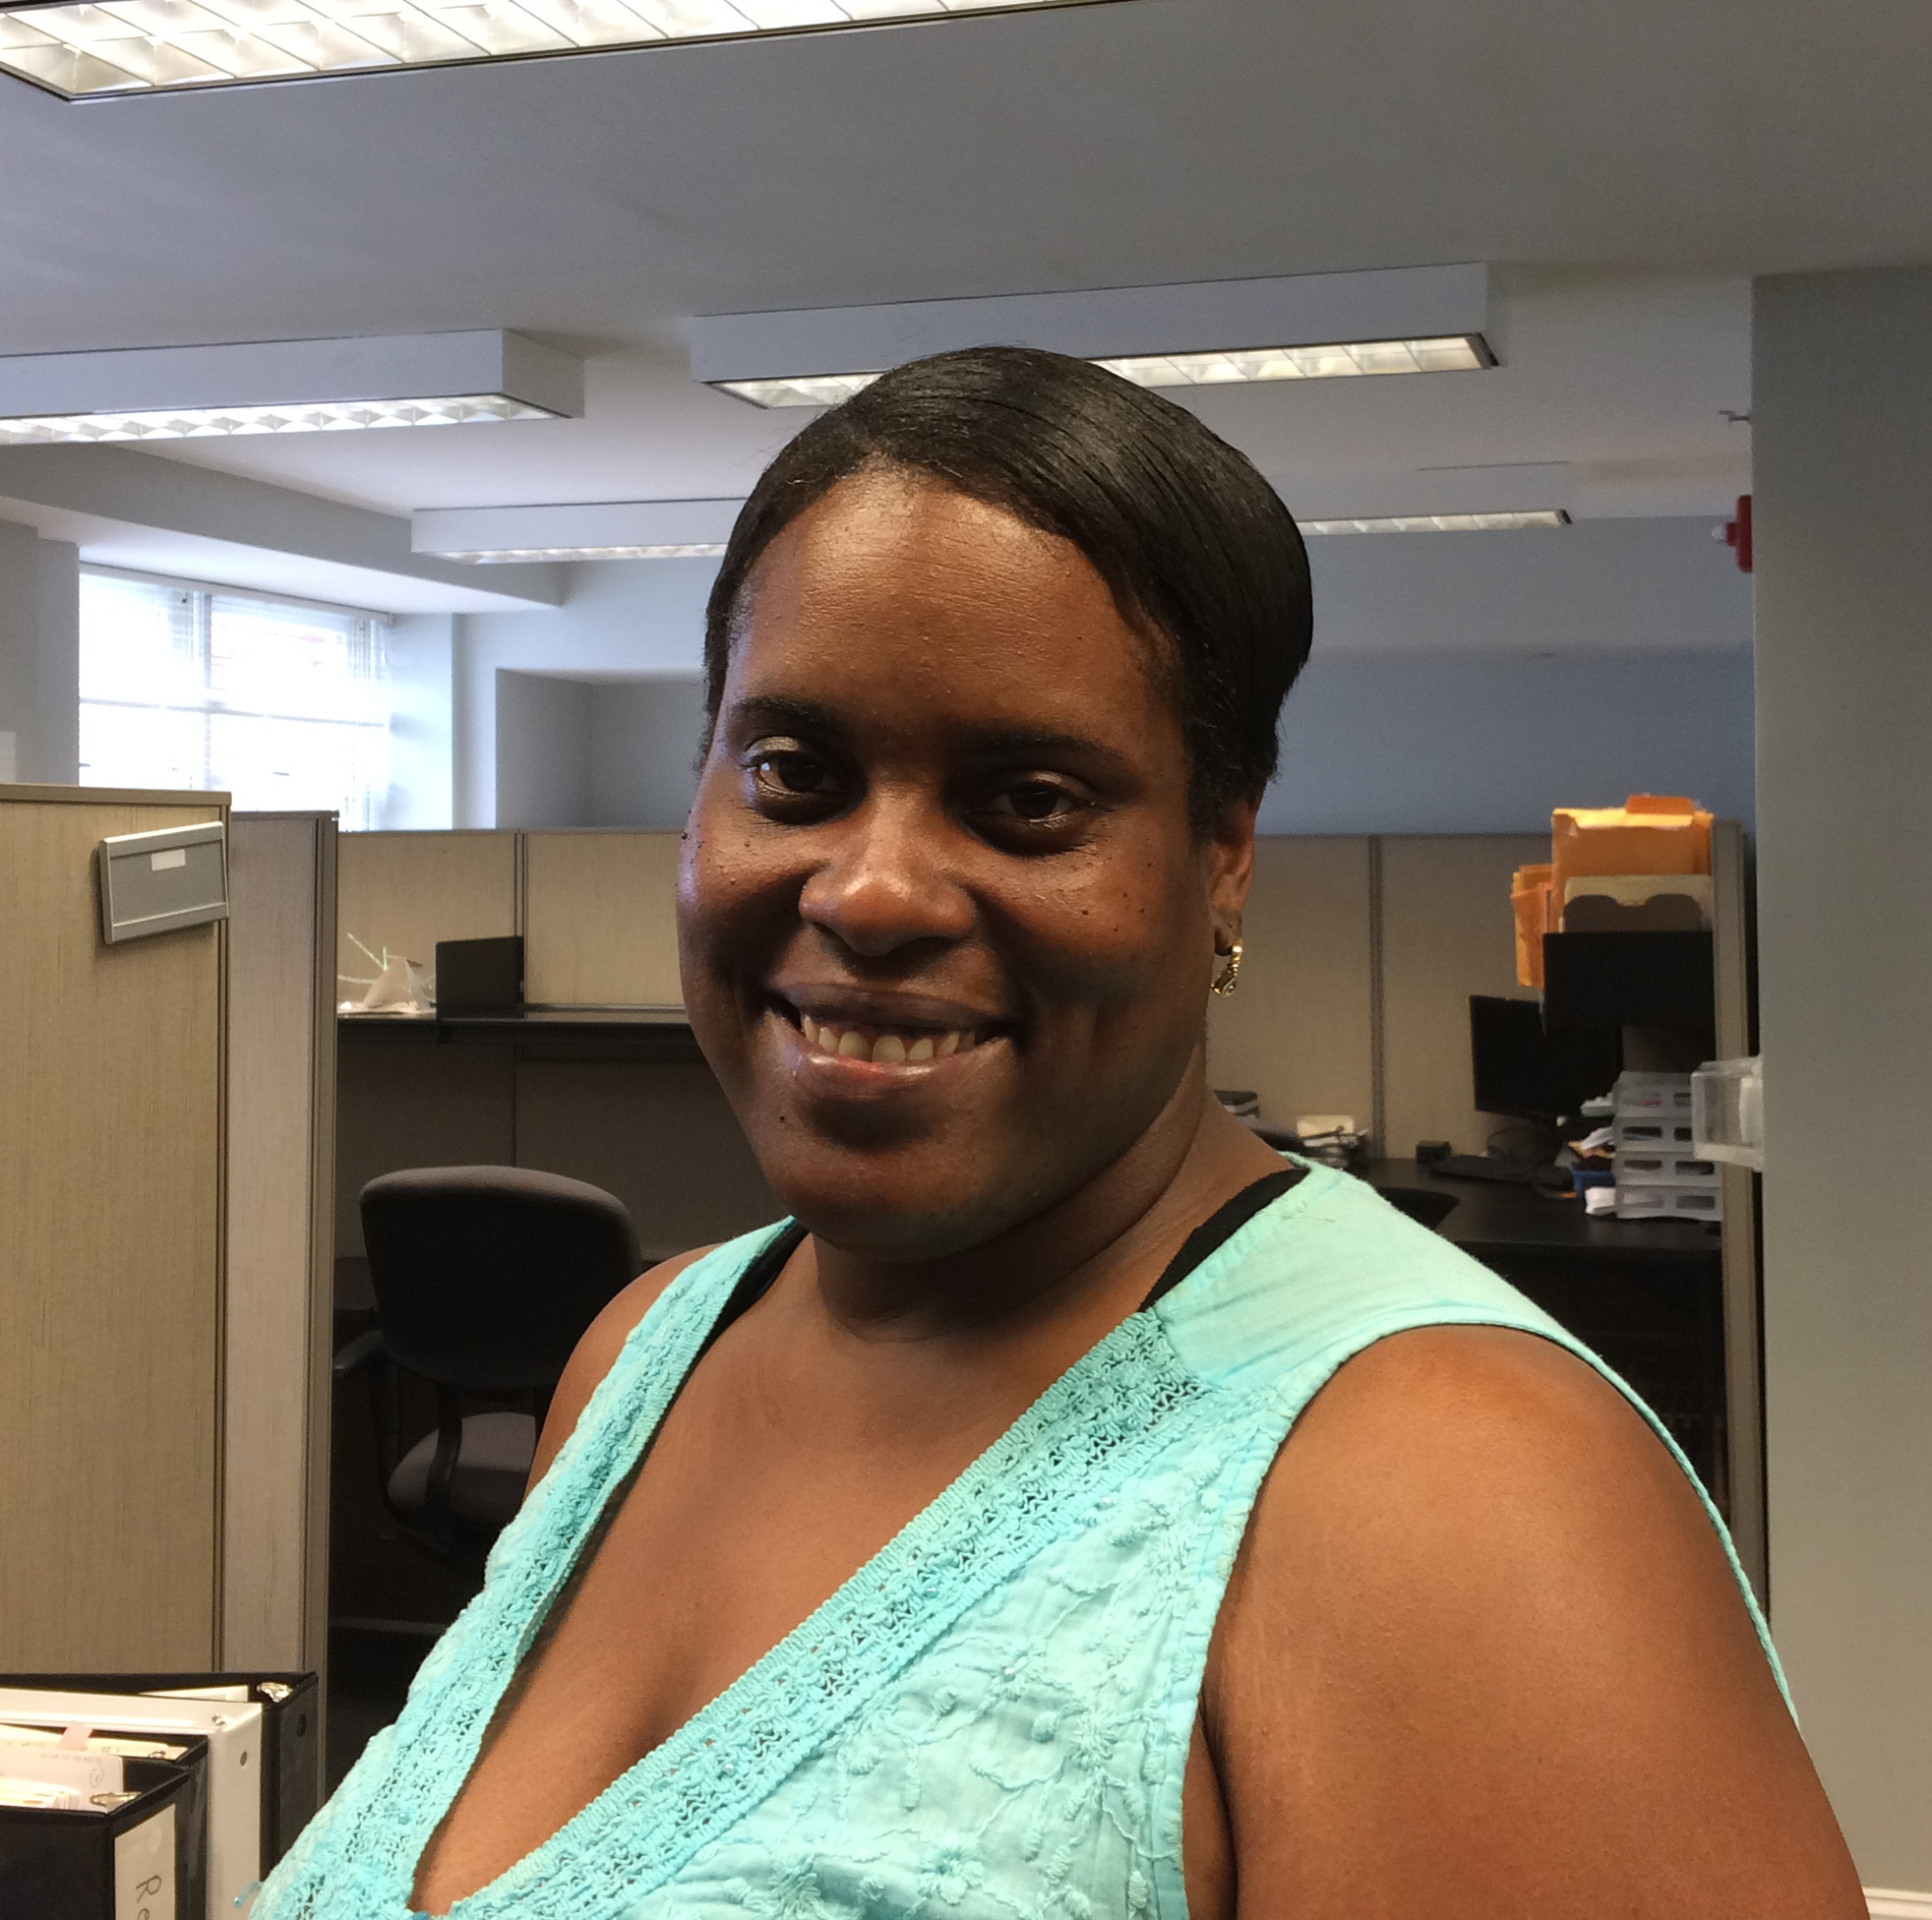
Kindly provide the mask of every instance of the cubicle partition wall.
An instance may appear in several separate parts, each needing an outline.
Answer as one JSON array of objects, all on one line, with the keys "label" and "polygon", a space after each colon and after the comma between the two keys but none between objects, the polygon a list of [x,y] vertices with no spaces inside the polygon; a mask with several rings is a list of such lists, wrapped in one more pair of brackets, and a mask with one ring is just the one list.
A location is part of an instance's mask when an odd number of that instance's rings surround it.
[{"label": "cubicle partition wall", "polygon": [[1304,1114],[1351,1114],[1382,1155],[1410,1154],[1419,1139],[1449,1139],[1459,1152],[1480,1152],[1496,1121],[1472,1107],[1469,1005],[1471,994],[1518,995],[1508,888],[1514,868],[1547,854],[1547,836],[1264,836],[1257,842],[1255,878],[1244,920],[1240,990],[1209,1007],[1209,1066],[1216,1086],[1256,1091],[1264,1116],[1286,1127]]},{"label": "cubicle partition wall", "polygon": [[332,813],[235,813],[230,818],[227,1284],[220,1666],[231,1671],[326,1669],[335,1088],[333,994],[337,836]]},{"label": "cubicle partition wall", "polygon": [[7,896],[0,922],[0,1670],[188,1669],[211,1665],[219,1649],[225,1083],[223,1070],[226,928],[211,923],[108,947],[99,937],[91,858],[102,838],[226,818],[226,796],[0,786],[0,870]]},{"label": "cubicle partition wall", "polygon": [[[771,1220],[778,1211],[721,1092],[686,1033],[679,1044],[625,1033],[469,1037],[343,1023],[335,1252],[351,1263],[363,1254],[357,1196],[369,1177],[403,1166],[509,1164],[584,1178],[617,1194],[631,1210],[646,1254],[659,1256],[731,1235]],[[373,968],[364,947],[432,963],[437,940],[518,933],[525,939],[525,996],[535,1005],[677,1009],[680,998],[674,915],[679,837],[668,832],[477,832],[345,835],[340,847],[338,905],[343,998],[355,998]]]},{"label": "cubicle partition wall", "polygon": [[[0,786],[0,1671],[305,1669],[323,1663],[327,1529],[329,1244],[333,1152],[333,815],[230,816],[225,795]],[[229,918],[109,945],[100,939],[92,853],[107,837],[226,820]]]}]

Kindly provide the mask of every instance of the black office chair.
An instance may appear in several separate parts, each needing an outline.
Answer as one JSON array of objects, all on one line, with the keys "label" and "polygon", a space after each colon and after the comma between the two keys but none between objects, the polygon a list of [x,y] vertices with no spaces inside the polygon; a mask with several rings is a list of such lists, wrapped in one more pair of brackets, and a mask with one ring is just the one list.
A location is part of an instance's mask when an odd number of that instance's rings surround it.
[{"label": "black office chair", "polygon": [[[445,1556],[473,1557],[515,1514],[530,1470],[540,1418],[571,1352],[595,1316],[642,1268],[632,1220],[621,1202],[600,1188],[565,1176],[501,1166],[411,1169],[379,1176],[362,1188],[360,1207],[378,1325],[336,1354],[335,1377],[376,1363],[378,1462],[386,1503],[411,1538]],[[422,1376],[434,1385],[439,1426],[398,1458],[395,1368]],[[516,1401],[514,1410],[464,1412],[464,1401]]]}]

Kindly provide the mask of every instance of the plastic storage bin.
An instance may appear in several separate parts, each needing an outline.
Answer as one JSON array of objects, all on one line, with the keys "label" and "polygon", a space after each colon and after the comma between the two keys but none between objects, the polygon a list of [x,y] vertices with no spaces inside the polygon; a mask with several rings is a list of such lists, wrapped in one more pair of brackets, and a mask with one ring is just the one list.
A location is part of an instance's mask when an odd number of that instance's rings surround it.
[{"label": "plastic storage bin", "polygon": [[1692,1076],[1692,1133],[1695,1150],[1706,1159],[1763,1170],[1763,1103],[1762,1056],[1744,1058],[1707,1062]]},{"label": "plastic storage bin", "polygon": [[1693,1188],[1662,1185],[1631,1185],[1619,1177],[1615,1189],[1615,1213],[1619,1220],[1644,1219],[1682,1219],[1718,1221],[1722,1217],[1721,1189],[1715,1184]]}]

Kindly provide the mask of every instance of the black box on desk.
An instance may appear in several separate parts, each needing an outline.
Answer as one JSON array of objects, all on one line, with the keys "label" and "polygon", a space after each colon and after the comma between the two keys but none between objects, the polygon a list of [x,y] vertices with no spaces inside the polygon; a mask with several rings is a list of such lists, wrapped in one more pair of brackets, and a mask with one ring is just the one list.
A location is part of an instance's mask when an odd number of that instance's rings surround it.
[{"label": "black box on desk", "polygon": [[[127,1757],[123,1763],[123,1782],[133,1797],[118,1807],[95,1811],[0,1807],[0,1920],[198,1920],[206,1905],[207,1741],[197,1736],[172,1736],[165,1744],[185,1749],[180,1762]],[[153,1736],[139,1729],[125,1737],[144,1741]]]},{"label": "black box on desk", "polygon": [[440,1017],[497,1014],[523,1005],[523,939],[519,935],[436,942],[435,949],[437,1011]]},{"label": "black box on desk", "polygon": [[[287,1849],[321,1804],[322,1763],[319,1684],[315,1672],[250,1673],[172,1673],[0,1674],[0,1686],[60,1692],[122,1695],[174,1693],[219,1698],[212,1690],[245,1689],[244,1698],[261,1706],[264,1713],[261,1866],[263,1877]],[[1,1907],[0,1920],[12,1920]]]}]

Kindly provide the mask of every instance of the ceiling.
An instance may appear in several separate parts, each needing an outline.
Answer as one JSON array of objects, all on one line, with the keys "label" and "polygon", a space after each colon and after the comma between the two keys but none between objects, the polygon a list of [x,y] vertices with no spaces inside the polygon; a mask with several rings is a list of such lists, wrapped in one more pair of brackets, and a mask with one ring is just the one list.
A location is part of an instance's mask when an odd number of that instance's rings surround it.
[{"label": "ceiling", "polygon": [[1483,260],[1496,267],[1502,367],[1492,372],[1216,390],[1189,400],[1306,510],[1347,511],[1420,468],[1561,462],[1579,514],[1708,513],[1749,483],[1748,430],[1721,415],[1748,409],[1749,275],[1932,260],[1931,8],[1924,1],[1625,0],[1616,7],[1484,0],[1117,0],[1055,12],[71,105],[0,77],[0,352],[508,327],[588,356],[586,418],[511,426],[176,444],[164,455],[375,509],[740,495],[804,414],[759,411],[690,382],[685,326],[692,315]]}]

